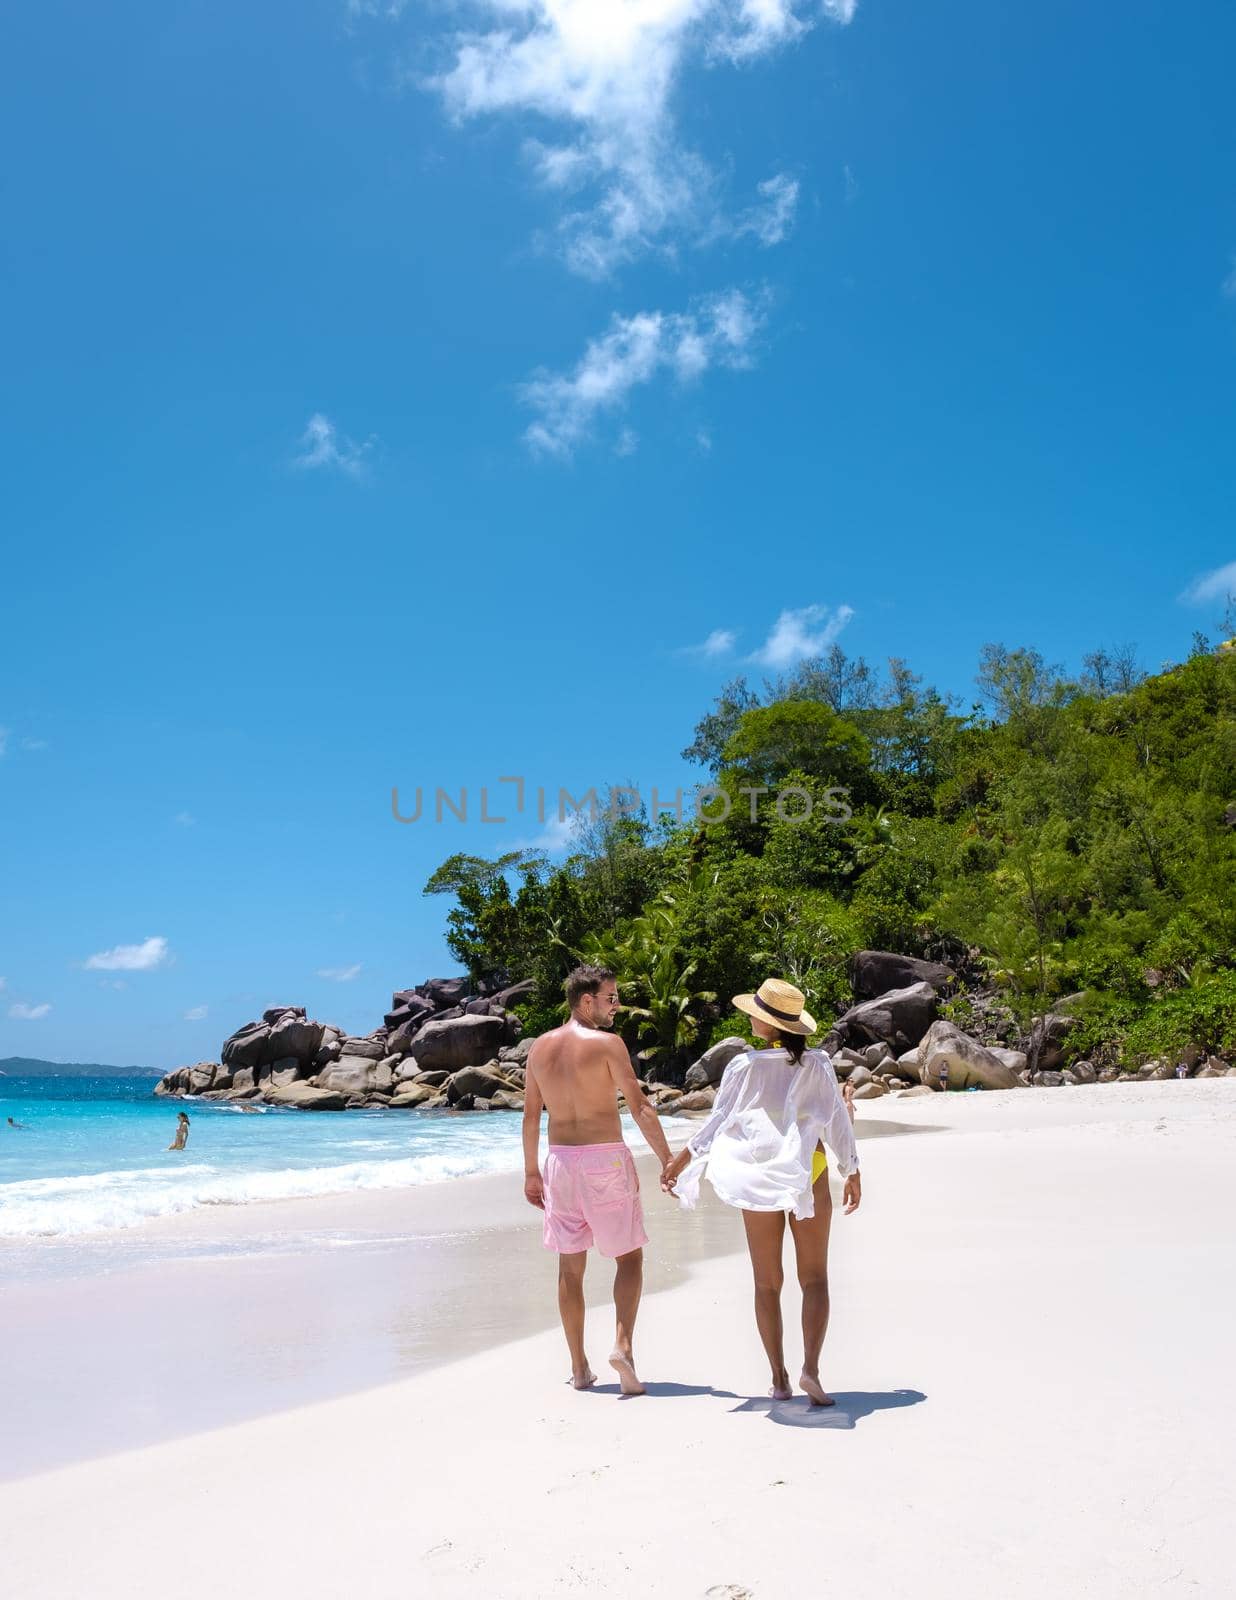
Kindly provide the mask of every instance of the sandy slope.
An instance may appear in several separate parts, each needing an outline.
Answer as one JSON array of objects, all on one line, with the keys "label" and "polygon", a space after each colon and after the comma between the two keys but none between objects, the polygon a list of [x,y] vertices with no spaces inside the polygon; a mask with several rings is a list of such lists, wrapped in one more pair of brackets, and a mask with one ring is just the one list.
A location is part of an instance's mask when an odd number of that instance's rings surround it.
[{"label": "sandy slope", "polygon": [[[750,1318],[744,1257],[704,1260],[681,1285],[648,1300],[639,1336],[649,1397],[621,1402],[612,1386],[580,1396],[564,1386],[561,1336],[547,1332],[387,1387],[8,1484],[0,1490],[5,1592],[20,1597],[304,1597],[636,1595],[793,1597],[990,1596],[1222,1596],[1230,1592],[1234,1391],[1230,1350],[1236,1279],[1231,1224],[1236,1178],[1236,1082],[1219,1081],[912,1100],[876,1110],[949,1128],[932,1136],[885,1139],[864,1146],[864,1208],[834,1227],[834,1318],[824,1365],[839,1404],[833,1413],[759,1400],[767,1384]],[[608,1317],[592,1311],[594,1363],[604,1357]],[[669,1206],[652,1211],[661,1234],[679,1221]]]}]

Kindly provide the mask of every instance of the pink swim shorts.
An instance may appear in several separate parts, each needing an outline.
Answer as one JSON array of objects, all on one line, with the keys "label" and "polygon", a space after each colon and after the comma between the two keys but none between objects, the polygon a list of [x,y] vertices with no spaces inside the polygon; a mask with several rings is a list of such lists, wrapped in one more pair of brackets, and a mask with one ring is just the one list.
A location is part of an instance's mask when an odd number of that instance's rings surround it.
[{"label": "pink swim shorts", "polygon": [[543,1175],[545,1248],[563,1254],[583,1252],[593,1247],[610,1259],[631,1252],[647,1243],[635,1163],[624,1142],[575,1146],[550,1145]]}]

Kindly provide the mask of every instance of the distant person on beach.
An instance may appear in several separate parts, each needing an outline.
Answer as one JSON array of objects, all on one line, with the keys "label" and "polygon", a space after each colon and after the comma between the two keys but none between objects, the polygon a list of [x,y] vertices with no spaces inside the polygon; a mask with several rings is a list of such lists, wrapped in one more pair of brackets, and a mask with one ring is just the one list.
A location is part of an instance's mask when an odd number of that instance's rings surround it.
[{"label": "distant person on beach", "polygon": [[17,1121],[10,1115],[7,1119],[8,1126],[16,1130],[26,1131],[28,1126]]},{"label": "distant person on beach", "polygon": [[[616,1334],[610,1364],[618,1375],[624,1396],[645,1393],[634,1365],[632,1336],[642,1291],[642,1248],[646,1241],[636,1167],[622,1136],[617,1097],[621,1095],[665,1173],[671,1158],[664,1132],[636,1077],[625,1044],[608,1032],[620,1005],[614,973],[604,967],[584,965],[571,972],[565,985],[571,1020],[536,1039],[527,1059],[523,1129],[526,1200],[544,1210],[544,1245],[559,1256],[558,1305],[572,1363],[571,1383],[582,1390],[596,1382],[584,1350],[585,1305],[583,1283],[589,1248],[617,1262],[614,1283]],[[537,1163],[542,1109],[549,1112],[549,1150],[543,1174]]]},{"label": "distant person on beach", "polygon": [[705,1171],[720,1200],[742,1211],[754,1279],[756,1323],[772,1370],[771,1398],[782,1401],[793,1398],[784,1354],[781,1303],[783,1241],[788,1215],[802,1297],[803,1367],[798,1384],[815,1407],[834,1404],[819,1380],[819,1362],[829,1317],[827,1258],[832,1206],[824,1141],[835,1156],[844,1184],[845,1214],[857,1209],[862,1194],[851,1104],[842,1095],[828,1054],[805,1046],[817,1023],[804,1008],[804,994],[788,982],[769,978],[754,993],[734,996],[733,1005],[750,1016],[752,1033],[776,1047],[746,1051],[730,1060],[719,1087],[711,1114],[663,1174],[663,1185],[689,1207],[695,1204]]},{"label": "distant person on beach", "polygon": [[172,1144],[168,1146],[169,1151],[182,1151],[186,1146],[189,1133],[189,1126],[190,1120],[187,1114],[182,1111],[178,1114],[177,1128]]}]

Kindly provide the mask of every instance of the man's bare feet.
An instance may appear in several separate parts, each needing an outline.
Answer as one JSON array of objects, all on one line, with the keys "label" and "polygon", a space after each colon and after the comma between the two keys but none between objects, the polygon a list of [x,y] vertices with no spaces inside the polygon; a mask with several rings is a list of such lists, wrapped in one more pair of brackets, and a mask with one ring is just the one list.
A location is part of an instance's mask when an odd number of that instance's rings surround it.
[{"label": "man's bare feet", "polygon": [[635,1396],[645,1394],[645,1388],[638,1378],[631,1357],[616,1349],[609,1358],[609,1363],[619,1377],[622,1392],[624,1396]]},{"label": "man's bare feet", "polygon": [[589,1367],[585,1366],[581,1374],[573,1372],[568,1380],[576,1390],[583,1390],[591,1387],[596,1381],[596,1376]]},{"label": "man's bare feet", "polygon": [[812,1406],[824,1407],[834,1405],[835,1401],[823,1388],[817,1377],[810,1375],[804,1371],[800,1376],[799,1385],[808,1396]]}]

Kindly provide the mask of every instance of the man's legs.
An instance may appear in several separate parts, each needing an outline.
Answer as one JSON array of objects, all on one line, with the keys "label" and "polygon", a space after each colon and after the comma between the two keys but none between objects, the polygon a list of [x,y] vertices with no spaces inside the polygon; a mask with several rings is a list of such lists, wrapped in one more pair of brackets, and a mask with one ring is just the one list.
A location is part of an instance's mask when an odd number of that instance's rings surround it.
[{"label": "man's legs", "polygon": [[590,1370],[584,1350],[585,1306],[583,1284],[588,1252],[582,1251],[577,1253],[559,1255],[558,1300],[560,1315],[570,1354],[572,1366],[572,1381],[576,1388],[585,1388],[595,1382],[595,1376]]},{"label": "man's legs", "polygon": [[616,1332],[614,1349],[609,1361],[619,1376],[623,1394],[643,1394],[645,1389],[636,1376],[633,1360],[632,1337],[642,1292],[642,1247],[617,1257],[614,1285],[614,1300],[616,1316]]}]

